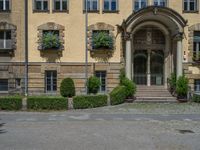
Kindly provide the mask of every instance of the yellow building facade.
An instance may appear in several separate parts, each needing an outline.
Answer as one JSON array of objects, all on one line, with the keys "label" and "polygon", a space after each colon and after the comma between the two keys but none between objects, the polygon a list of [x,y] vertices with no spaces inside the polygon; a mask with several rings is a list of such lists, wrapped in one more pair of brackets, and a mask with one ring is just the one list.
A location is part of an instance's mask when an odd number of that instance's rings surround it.
[{"label": "yellow building facade", "polygon": [[[134,80],[138,86],[161,86],[167,88],[168,79],[172,73],[176,73],[177,77],[185,74],[189,79],[189,83],[193,91],[200,92],[200,17],[199,10],[200,8],[198,0],[178,0],[174,1],[170,0],[88,0],[87,6],[88,14],[88,29],[86,35],[86,6],[84,0],[32,0],[28,1],[27,10],[29,12],[24,12],[23,2],[19,4],[12,0],[13,3],[11,12],[0,12],[0,23],[7,22],[19,26],[16,31],[16,50],[13,51],[15,55],[1,56],[1,61],[5,63],[12,62],[25,62],[24,54],[25,54],[24,44],[22,39],[24,34],[24,13],[28,13],[28,18],[27,22],[28,28],[28,90],[29,94],[59,94],[59,87],[62,80],[67,77],[73,78],[76,87],[76,91],[79,95],[85,93],[85,71],[86,61],[85,63],[86,36],[87,34],[88,62],[88,76],[96,75],[101,81],[101,85],[100,92],[107,93],[119,84],[119,79],[120,69],[124,68],[128,78]],[[111,45],[98,47],[94,39],[99,37],[101,32],[108,38]],[[44,36],[53,36],[59,39],[57,48],[55,45],[50,47],[44,43]],[[9,19],[6,15],[13,16],[13,19]],[[8,85],[8,92],[11,91]],[[3,8],[7,4],[3,4]],[[7,78],[4,75],[3,79]]]}]

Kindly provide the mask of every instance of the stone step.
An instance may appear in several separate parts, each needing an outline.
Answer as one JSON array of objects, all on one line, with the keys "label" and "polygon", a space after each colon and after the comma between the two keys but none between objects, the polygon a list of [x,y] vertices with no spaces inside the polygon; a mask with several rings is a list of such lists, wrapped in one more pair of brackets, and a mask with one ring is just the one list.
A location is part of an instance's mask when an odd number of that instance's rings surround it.
[{"label": "stone step", "polygon": [[140,103],[143,102],[152,102],[167,103],[176,103],[177,101],[175,97],[137,97],[135,101],[136,102]]}]

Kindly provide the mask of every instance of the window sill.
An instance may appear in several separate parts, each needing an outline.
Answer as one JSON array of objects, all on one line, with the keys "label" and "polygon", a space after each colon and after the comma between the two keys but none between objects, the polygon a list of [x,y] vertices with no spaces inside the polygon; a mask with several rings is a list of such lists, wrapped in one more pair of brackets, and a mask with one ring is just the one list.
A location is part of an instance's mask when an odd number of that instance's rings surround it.
[{"label": "window sill", "polygon": [[10,92],[6,91],[0,91],[0,94],[8,94]]},{"label": "window sill", "polygon": [[199,13],[199,11],[198,10],[192,11],[183,10],[183,13]]},{"label": "window sill", "polygon": [[51,11],[47,10],[33,10],[33,13],[49,13]]},{"label": "window sill", "polygon": [[69,13],[69,10],[54,10],[51,12],[56,13]]},{"label": "window sill", "polygon": [[119,10],[103,10],[103,13],[119,13]]},{"label": "window sill", "polygon": [[[100,13],[100,11],[98,10],[88,10],[87,12],[90,13]],[[83,10],[83,13],[86,13],[86,11],[87,10]]]},{"label": "window sill", "polygon": [[11,13],[11,10],[0,10],[0,13]]}]

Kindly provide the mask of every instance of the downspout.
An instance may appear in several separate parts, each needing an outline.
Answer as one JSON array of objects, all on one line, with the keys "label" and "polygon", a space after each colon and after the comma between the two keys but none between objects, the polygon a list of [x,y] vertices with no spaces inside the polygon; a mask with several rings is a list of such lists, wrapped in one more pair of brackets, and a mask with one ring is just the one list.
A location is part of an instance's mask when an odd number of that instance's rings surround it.
[{"label": "downspout", "polygon": [[24,92],[25,96],[28,96],[28,0],[24,0],[24,15],[25,31],[25,36],[24,34],[25,38],[25,74],[24,78],[25,82],[24,81],[25,90]]}]

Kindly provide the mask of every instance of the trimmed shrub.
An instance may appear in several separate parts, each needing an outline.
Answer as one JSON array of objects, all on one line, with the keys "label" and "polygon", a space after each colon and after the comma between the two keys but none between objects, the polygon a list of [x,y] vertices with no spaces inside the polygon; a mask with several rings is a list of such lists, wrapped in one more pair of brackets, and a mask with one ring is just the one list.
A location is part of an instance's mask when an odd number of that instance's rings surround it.
[{"label": "trimmed shrub", "polygon": [[54,97],[40,96],[38,97],[28,97],[27,100],[27,105],[28,109],[39,110],[66,110],[68,107],[68,100],[67,102],[66,98],[60,97]]},{"label": "trimmed shrub", "polygon": [[194,94],[192,100],[194,101],[192,102],[200,103],[200,95],[196,94]]},{"label": "trimmed shrub", "polygon": [[121,68],[123,69],[120,69],[120,74],[119,76],[120,82],[121,85],[123,80],[124,79],[126,78],[125,69],[125,68]]},{"label": "trimmed shrub", "polygon": [[187,97],[188,87],[188,79],[184,76],[180,76],[177,81],[176,86],[176,92],[178,96],[178,98],[182,98],[180,99],[185,98]]},{"label": "trimmed shrub", "polygon": [[7,97],[0,97],[0,110],[20,110],[22,107],[22,99],[21,97],[9,96]]},{"label": "trimmed shrub", "polygon": [[75,96],[75,88],[73,80],[70,78],[65,78],[67,79],[63,79],[61,83],[60,90],[60,94],[64,97],[71,97]]},{"label": "trimmed shrub", "polygon": [[98,93],[99,88],[101,83],[100,82],[99,78],[98,78],[94,76],[90,77],[87,84],[88,86],[89,93],[93,93],[94,94]]},{"label": "trimmed shrub", "polygon": [[102,107],[107,105],[107,97],[108,99],[107,95],[90,95],[86,96],[82,95],[84,96],[78,96],[74,97],[73,102],[74,109],[82,109],[91,108]]},{"label": "trimmed shrub", "polygon": [[133,97],[135,95],[136,91],[136,87],[135,83],[131,80],[127,79],[129,78],[124,78],[123,80],[122,78],[121,85],[124,86],[125,86],[126,90],[126,97]]},{"label": "trimmed shrub", "polygon": [[112,92],[110,94],[110,99],[111,105],[115,105],[124,103],[125,102],[126,94],[126,87],[122,86],[117,86],[119,87],[114,88]]}]

